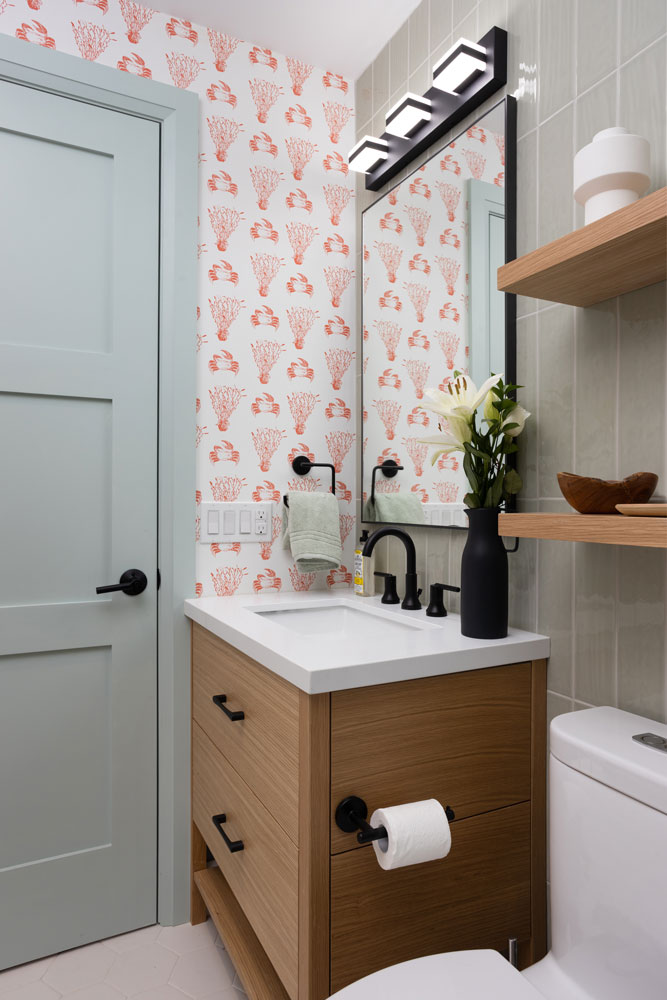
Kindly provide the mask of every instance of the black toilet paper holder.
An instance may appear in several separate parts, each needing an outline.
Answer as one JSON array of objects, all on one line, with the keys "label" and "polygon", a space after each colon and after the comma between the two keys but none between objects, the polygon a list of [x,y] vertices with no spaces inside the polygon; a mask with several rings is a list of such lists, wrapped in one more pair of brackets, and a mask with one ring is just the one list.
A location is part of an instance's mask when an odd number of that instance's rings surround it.
[{"label": "black toilet paper holder", "polygon": [[[365,801],[355,795],[346,797],[339,802],[335,812],[335,820],[338,828],[347,833],[358,831],[357,838],[358,844],[365,845],[388,837],[385,826],[374,828],[367,822],[368,810]],[[455,819],[454,809],[447,805],[444,811],[449,822]]]}]

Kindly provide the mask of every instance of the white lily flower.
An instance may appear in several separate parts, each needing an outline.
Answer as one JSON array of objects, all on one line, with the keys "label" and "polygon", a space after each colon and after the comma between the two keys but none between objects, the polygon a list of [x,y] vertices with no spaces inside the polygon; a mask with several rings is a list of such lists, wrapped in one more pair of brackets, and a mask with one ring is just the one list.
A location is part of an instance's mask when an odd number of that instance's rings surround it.
[{"label": "white lily flower", "polygon": [[471,440],[471,429],[468,423],[460,419],[454,418],[440,424],[440,433],[419,439],[420,443],[436,446],[436,450],[432,456],[431,461],[433,465],[442,454],[449,454],[455,451],[465,452],[464,442]]},{"label": "white lily flower", "polygon": [[437,389],[426,389],[425,394],[431,402],[423,404],[423,408],[431,410],[444,416],[449,420],[452,416],[461,418],[467,422],[471,421],[474,413],[485,398],[490,389],[503,378],[502,374],[490,376],[479,389],[475,385],[468,375],[459,375],[455,381],[449,383],[445,391]]},{"label": "white lily flower", "polygon": [[483,418],[489,422],[498,418],[499,412],[495,405],[497,398],[493,392],[489,391],[486,396],[483,413]]},{"label": "white lily flower", "polygon": [[503,424],[501,430],[507,424],[514,424],[518,425],[504,432],[506,436],[514,438],[518,436],[524,429],[526,420],[530,417],[531,413],[518,404],[508,415]]}]

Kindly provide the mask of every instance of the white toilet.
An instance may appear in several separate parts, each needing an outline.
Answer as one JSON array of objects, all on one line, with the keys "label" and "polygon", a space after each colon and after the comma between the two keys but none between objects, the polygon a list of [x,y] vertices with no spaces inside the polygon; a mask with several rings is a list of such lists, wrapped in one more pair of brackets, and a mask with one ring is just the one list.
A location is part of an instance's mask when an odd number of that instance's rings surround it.
[{"label": "white toilet", "polygon": [[[413,960],[376,972],[334,994],[331,1000],[645,1000],[667,998],[667,726],[611,708],[603,707],[562,715],[552,721],[550,752],[550,795],[551,952],[542,960],[520,974],[494,950],[451,952]],[[632,737],[652,733],[643,744]]]}]

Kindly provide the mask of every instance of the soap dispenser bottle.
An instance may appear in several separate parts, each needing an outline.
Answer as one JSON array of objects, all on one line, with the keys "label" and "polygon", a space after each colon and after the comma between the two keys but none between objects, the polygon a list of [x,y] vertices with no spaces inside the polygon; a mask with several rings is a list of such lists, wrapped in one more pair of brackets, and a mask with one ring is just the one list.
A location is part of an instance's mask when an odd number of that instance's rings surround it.
[{"label": "soap dispenser bottle", "polygon": [[368,537],[368,529],[363,529],[359,542],[355,550],[354,557],[354,591],[355,595],[365,597],[374,595],[374,567],[375,559],[374,555],[367,557],[363,557],[363,550]]}]

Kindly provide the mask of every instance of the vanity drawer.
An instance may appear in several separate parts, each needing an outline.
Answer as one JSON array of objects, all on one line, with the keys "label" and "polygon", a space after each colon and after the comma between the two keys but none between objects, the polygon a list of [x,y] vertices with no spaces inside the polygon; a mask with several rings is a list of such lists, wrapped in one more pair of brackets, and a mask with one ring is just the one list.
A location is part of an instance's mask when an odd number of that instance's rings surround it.
[{"label": "vanity drawer", "polygon": [[452,823],[452,847],[446,859],[389,871],[380,869],[372,846],[334,856],[331,860],[331,992],[386,966],[430,954],[463,949],[490,948],[506,952],[510,936],[524,943],[531,937],[530,858],[530,805],[523,803],[487,814]]},{"label": "vanity drawer", "polygon": [[340,831],[333,820],[337,803],[351,793],[365,799],[370,815],[376,807],[434,798],[454,809],[457,820],[531,799],[531,663],[512,665],[332,693],[331,700],[331,849],[333,854],[358,847],[355,837]]},{"label": "vanity drawer", "polygon": [[[193,717],[268,809],[296,845],[298,838],[299,690],[198,625],[193,624]],[[224,707],[231,712],[243,711],[244,719],[234,722],[212,698],[225,695]]]},{"label": "vanity drawer", "polygon": [[[298,949],[298,851],[288,836],[197,724],[193,722],[193,819],[219,866],[222,873],[251,924],[268,957],[291,997],[297,997]],[[226,815],[223,830],[232,841],[241,840],[244,849],[231,852],[212,817]]]}]

